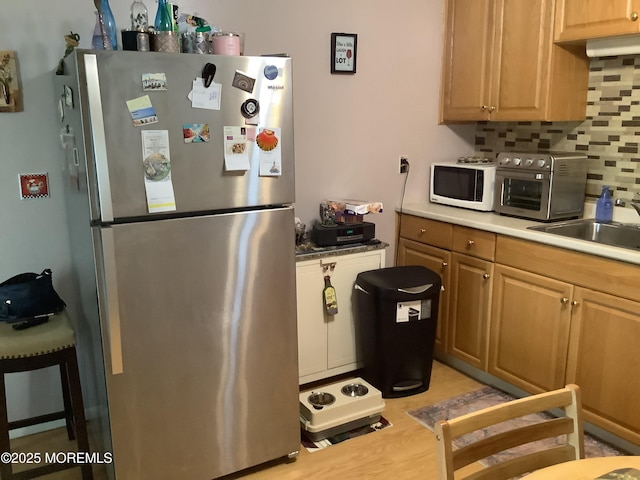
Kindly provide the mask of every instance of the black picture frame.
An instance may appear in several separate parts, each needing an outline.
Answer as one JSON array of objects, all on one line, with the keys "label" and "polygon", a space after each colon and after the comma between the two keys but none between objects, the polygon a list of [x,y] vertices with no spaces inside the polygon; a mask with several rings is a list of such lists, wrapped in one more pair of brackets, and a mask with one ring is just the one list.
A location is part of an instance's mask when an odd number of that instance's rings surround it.
[{"label": "black picture frame", "polygon": [[355,74],[357,61],[357,34],[347,33],[331,33],[331,57],[330,62],[332,74]]}]

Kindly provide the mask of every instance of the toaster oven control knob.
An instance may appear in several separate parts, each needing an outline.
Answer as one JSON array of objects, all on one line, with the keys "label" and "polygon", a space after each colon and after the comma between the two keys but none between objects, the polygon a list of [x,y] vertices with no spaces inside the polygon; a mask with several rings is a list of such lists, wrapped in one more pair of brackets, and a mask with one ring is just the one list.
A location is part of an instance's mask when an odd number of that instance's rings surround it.
[{"label": "toaster oven control knob", "polygon": [[531,158],[525,160],[525,165],[526,167],[530,167],[533,163],[533,159],[529,159]]},{"label": "toaster oven control knob", "polygon": [[506,157],[500,160],[500,164],[504,165],[508,165],[511,161],[512,160],[508,157]]},{"label": "toaster oven control knob", "polygon": [[513,159],[513,164],[517,166],[519,166],[521,163],[521,159],[517,157]]},{"label": "toaster oven control knob", "polygon": [[540,168],[541,168],[545,167],[546,163],[547,162],[543,159],[539,159],[537,162],[537,166]]}]

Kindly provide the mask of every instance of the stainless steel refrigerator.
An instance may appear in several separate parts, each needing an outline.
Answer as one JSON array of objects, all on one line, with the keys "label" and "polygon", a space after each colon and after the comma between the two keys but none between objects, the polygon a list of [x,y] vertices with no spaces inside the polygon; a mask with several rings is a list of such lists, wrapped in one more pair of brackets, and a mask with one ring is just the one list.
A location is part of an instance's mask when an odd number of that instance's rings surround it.
[{"label": "stainless steel refrigerator", "polygon": [[85,402],[91,432],[99,447],[114,454],[110,474],[119,480],[162,479],[208,480],[274,459],[296,454],[300,444],[298,403],[294,225],[294,164],[291,59],[282,57],[240,57],[168,53],[77,50],[65,59],[64,74],[56,76],[62,145],[65,150],[64,171],[73,263],[72,276],[79,292],[77,304],[68,307],[76,325]]}]

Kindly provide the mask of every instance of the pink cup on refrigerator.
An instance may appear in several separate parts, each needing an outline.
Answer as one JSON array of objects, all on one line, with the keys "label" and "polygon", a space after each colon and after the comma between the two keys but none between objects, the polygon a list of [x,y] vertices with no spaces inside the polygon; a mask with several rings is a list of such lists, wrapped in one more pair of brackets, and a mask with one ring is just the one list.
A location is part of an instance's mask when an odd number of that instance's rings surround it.
[{"label": "pink cup on refrigerator", "polygon": [[211,48],[213,54],[224,55],[240,55],[240,38],[237,33],[229,32],[216,32],[211,35]]}]

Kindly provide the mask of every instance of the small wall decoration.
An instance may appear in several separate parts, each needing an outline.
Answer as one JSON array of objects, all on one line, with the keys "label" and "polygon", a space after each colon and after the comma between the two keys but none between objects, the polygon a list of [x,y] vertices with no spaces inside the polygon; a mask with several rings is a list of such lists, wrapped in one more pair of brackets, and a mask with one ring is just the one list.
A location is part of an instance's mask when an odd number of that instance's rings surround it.
[{"label": "small wall decoration", "polygon": [[331,33],[331,74],[339,73],[356,74],[357,35],[358,34],[340,33]]},{"label": "small wall decoration", "polygon": [[48,183],[48,173],[38,173],[36,174],[19,174],[19,186],[21,199],[49,198]]},{"label": "small wall decoration", "polygon": [[16,52],[12,51],[0,51],[0,112],[17,112],[23,110],[19,73]]}]

